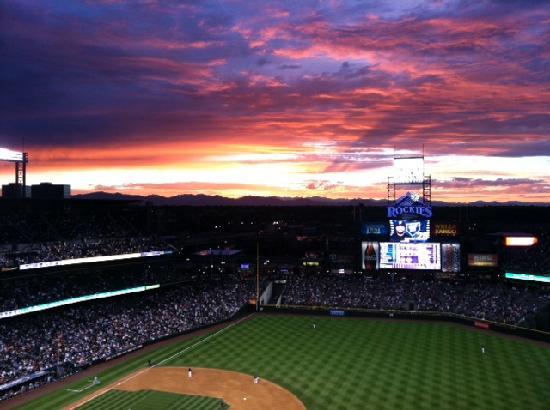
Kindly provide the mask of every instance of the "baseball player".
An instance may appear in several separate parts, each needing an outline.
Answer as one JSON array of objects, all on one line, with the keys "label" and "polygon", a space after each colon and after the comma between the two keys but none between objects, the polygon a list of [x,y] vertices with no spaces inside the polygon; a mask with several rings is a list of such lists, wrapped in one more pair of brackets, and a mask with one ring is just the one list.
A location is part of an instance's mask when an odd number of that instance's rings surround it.
[{"label": "baseball player", "polygon": [[259,384],[260,380],[259,376],[254,376],[254,384]]},{"label": "baseball player", "polygon": [[188,368],[188,378],[192,378],[193,377],[193,373],[192,368]]},{"label": "baseball player", "polygon": [[481,346],[481,353],[484,354],[485,354],[485,346]]}]

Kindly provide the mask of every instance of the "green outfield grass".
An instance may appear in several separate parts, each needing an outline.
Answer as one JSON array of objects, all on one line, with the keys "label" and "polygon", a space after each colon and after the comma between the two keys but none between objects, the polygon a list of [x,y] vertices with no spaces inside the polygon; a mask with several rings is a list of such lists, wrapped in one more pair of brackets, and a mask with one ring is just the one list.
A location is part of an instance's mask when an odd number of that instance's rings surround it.
[{"label": "green outfield grass", "polygon": [[[196,339],[162,348],[141,358],[121,364],[101,375],[103,385],[118,379],[144,365],[149,357],[157,362],[191,345],[196,346],[179,356],[163,364],[171,366],[187,366],[220,368],[259,375],[283,386],[297,395],[309,409],[337,409],[434,408],[443,409],[550,409],[550,350],[525,341],[512,340],[492,333],[486,333],[444,323],[406,322],[386,320],[291,316],[257,316],[198,344]],[[94,391],[90,389],[80,393],[72,393],[65,390],[54,393],[28,404],[25,409],[43,409],[60,408]],[[119,402],[107,400],[101,408],[121,408]],[[69,387],[78,390],[88,384],[86,379]],[[483,345],[487,353],[480,353]]]},{"label": "green outfield grass", "polygon": [[117,390],[112,390],[87,403],[80,408],[83,410],[104,410],[116,408],[119,409],[144,410],[160,409],[173,410],[185,410],[189,409],[204,410],[217,410],[229,408],[221,400],[207,397],[183,395],[155,391],[145,390],[134,392],[129,392]]}]

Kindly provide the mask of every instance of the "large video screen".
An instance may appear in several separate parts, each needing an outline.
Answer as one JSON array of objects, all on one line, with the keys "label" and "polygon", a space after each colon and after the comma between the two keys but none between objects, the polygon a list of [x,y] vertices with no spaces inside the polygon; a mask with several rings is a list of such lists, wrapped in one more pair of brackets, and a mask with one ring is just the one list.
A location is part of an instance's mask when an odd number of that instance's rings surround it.
[{"label": "large video screen", "polygon": [[426,242],[430,237],[430,220],[389,220],[390,228],[390,240],[393,242]]},{"label": "large video screen", "polygon": [[442,272],[460,272],[461,264],[461,253],[460,244],[454,243],[447,243],[441,244],[442,268]]},{"label": "large video screen", "polygon": [[381,269],[412,269],[435,270],[441,269],[441,252],[439,243],[394,243],[380,242],[380,254],[379,265]]}]

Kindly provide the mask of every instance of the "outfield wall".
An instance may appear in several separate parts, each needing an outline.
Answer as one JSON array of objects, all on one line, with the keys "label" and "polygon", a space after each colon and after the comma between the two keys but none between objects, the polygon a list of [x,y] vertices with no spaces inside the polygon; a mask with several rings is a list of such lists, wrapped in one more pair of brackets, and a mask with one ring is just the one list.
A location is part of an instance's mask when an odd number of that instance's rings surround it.
[{"label": "outfield wall", "polygon": [[550,333],[508,324],[494,322],[476,318],[472,318],[448,312],[426,311],[384,310],[376,310],[357,308],[349,308],[318,306],[290,305],[273,305],[262,305],[263,311],[272,313],[301,314],[340,317],[365,317],[388,318],[415,320],[433,320],[458,323],[482,329],[488,329],[507,334],[550,343]]}]

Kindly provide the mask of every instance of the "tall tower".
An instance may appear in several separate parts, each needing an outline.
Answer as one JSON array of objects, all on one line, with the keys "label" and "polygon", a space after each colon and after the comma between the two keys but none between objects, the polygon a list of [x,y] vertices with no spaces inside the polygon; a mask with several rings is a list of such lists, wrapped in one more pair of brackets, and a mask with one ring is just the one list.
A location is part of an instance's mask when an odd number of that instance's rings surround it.
[{"label": "tall tower", "polygon": [[15,184],[20,188],[21,192],[21,198],[26,198],[26,171],[28,160],[28,153],[25,152],[21,154],[21,160],[15,162]]}]

